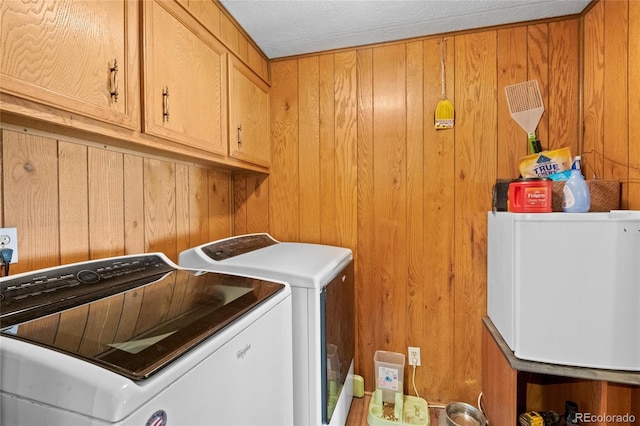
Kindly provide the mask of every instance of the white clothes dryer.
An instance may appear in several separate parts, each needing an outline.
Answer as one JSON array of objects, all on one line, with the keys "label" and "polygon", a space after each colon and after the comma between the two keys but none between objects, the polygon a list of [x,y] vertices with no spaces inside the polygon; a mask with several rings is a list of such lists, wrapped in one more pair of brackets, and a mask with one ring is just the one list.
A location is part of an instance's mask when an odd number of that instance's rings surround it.
[{"label": "white clothes dryer", "polygon": [[265,279],[272,279],[289,283],[292,291],[293,327],[294,420],[296,426],[345,425],[353,395],[355,328],[354,273],[352,250],[346,248],[325,245],[293,242],[279,242],[266,233],[237,236],[205,244],[183,251],[179,257],[179,264],[184,267],[230,273],[248,274]]}]

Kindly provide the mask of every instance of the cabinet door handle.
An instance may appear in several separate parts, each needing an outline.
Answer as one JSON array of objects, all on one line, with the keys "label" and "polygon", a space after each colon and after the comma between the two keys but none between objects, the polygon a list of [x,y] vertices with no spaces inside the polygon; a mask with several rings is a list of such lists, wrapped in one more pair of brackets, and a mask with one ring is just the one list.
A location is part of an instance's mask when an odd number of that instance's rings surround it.
[{"label": "cabinet door handle", "polygon": [[110,67],[111,77],[111,89],[110,94],[114,101],[115,102],[117,103],[118,99],[118,66],[117,59],[114,59],[113,67]]},{"label": "cabinet door handle", "polygon": [[163,98],[163,121],[169,121],[169,90],[167,85],[163,90],[162,94]]},{"label": "cabinet door handle", "polygon": [[240,123],[237,128],[238,134],[238,146],[241,147],[242,145],[242,126]]}]

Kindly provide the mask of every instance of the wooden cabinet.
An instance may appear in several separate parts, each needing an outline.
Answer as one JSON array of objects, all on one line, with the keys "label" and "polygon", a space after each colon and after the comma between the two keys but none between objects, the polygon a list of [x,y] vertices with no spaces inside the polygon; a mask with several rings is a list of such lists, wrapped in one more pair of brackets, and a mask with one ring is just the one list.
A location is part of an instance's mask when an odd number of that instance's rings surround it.
[{"label": "wooden cabinet", "polygon": [[226,108],[226,86],[227,54],[225,48],[207,31],[203,28],[175,1],[144,1],[144,62],[143,76],[144,98],[144,132],[209,152],[227,155]]},{"label": "wooden cabinet", "polygon": [[221,11],[213,1],[188,2],[184,0],[33,0],[29,1],[10,0],[0,2],[0,108],[3,114],[2,122],[111,146],[237,169],[265,172],[269,165],[268,84],[220,40]]},{"label": "wooden cabinet", "polygon": [[[518,424],[518,416],[523,413],[535,410],[553,410],[560,414],[564,414],[565,402],[569,400],[576,402],[583,417],[587,415],[596,420],[607,415],[633,416],[636,420],[640,419],[640,373],[575,367],[527,361],[516,358],[489,318],[484,318],[482,333],[482,385],[484,410],[490,422],[495,425],[509,426]],[[593,421],[599,425],[610,424],[605,421]]]},{"label": "wooden cabinet", "polygon": [[232,56],[229,63],[229,152],[231,157],[265,167],[270,166],[269,128],[268,124],[269,114],[269,103],[268,98],[269,86],[243,63]]},{"label": "wooden cabinet", "polygon": [[122,0],[69,1],[57,0],[18,1],[9,0],[0,2],[0,92],[55,108],[66,112],[96,119],[131,129],[139,129],[139,87],[138,34],[139,10],[137,2]]}]

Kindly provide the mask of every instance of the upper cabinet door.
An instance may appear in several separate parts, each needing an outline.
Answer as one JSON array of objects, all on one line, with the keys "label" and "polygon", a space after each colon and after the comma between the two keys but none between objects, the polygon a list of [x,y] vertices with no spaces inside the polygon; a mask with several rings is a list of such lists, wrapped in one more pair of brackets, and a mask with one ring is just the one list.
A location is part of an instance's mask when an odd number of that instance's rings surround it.
[{"label": "upper cabinet door", "polygon": [[139,129],[139,91],[138,36],[139,8],[137,2],[122,0],[76,0],[72,1],[52,0],[13,1],[0,1],[0,92],[39,103],[74,114],[96,119],[132,129]]},{"label": "upper cabinet door", "polygon": [[144,132],[205,151],[223,155],[227,155],[226,116],[226,51],[223,46],[182,8],[174,1],[144,1],[144,65],[143,76],[144,98]]},{"label": "upper cabinet door", "polygon": [[268,124],[269,112],[269,103],[268,98],[269,86],[243,63],[231,56],[229,68],[229,144],[230,156],[247,162],[266,167],[270,167],[269,128]]}]

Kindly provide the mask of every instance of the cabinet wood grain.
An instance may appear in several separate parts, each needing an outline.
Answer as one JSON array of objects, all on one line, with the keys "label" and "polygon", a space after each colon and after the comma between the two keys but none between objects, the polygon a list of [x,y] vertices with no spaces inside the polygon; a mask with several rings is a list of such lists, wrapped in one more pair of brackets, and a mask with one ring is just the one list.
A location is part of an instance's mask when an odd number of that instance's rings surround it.
[{"label": "cabinet wood grain", "polygon": [[206,151],[223,155],[227,155],[226,113],[226,74],[227,54],[222,44],[200,26],[196,21],[173,1],[144,1],[144,48],[142,52],[144,59],[143,85],[144,89],[144,132]]},{"label": "cabinet wood grain", "polygon": [[139,129],[139,93],[138,28],[139,10],[137,2],[121,0],[115,1],[81,1],[42,0],[33,2],[3,1],[0,6],[0,19],[2,23],[0,39],[0,88],[2,92],[55,107],[67,112],[94,118],[131,129]]},{"label": "cabinet wood grain", "polygon": [[247,66],[233,57],[229,58],[229,77],[228,88],[229,110],[228,114],[229,124],[229,156],[263,166],[268,167],[270,163],[269,134],[269,126],[268,122],[269,116],[269,85],[263,81]]}]

